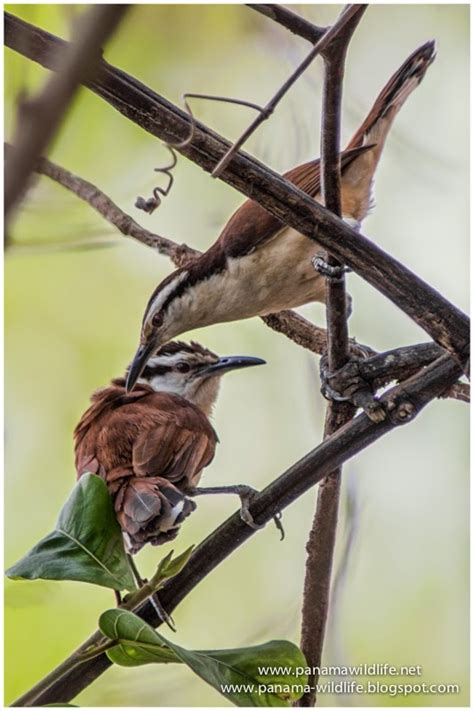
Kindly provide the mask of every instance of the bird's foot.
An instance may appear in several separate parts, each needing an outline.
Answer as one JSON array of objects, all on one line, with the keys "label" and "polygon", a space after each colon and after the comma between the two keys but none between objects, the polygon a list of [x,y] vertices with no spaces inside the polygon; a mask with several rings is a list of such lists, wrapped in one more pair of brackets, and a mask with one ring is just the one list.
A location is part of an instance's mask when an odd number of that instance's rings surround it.
[{"label": "bird's foot", "polygon": [[382,422],[386,417],[386,412],[384,406],[375,396],[373,386],[362,377],[358,366],[362,358],[351,357],[344,367],[332,372],[328,368],[327,353],[321,359],[320,367],[321,387],[321,392],[326,399],[338,402],[350,402],[357,408],[362,408],[369,418],[374,422]]},{"label": "bird's foot", "polygon": [[[240,488],[240,493],[238,494],[240,498],[241,504],[240,516],[245,523],[251,527],[257,530],[264,527],[265,524],[257,524],[250,512],[249,507],[252,501],[259,492],[252,487],[243,484]],[[280,540],[282,541],[285,536],[285,532],[281,520],[283,514],[279,511],[274,515],[273,520],[281,536]]]},{"label": "bird's foot", "polygon": [[326,261],[324,253],[317,253],[312,259],[313,266],[317,272],[329,279],[334,280],[338,280],[342,278],[345,273],[352,271],[350,268],[344,265],[332,266]]},{"label": "bird's foot", "polygon": [[[263,528],[265,524],[260,524],[256,523],[249,509],[251,502],[259,492],[254,488],[248,485],[229,485],[231,486],[213,487],[203,487],[188,489],[185,493],[190,496],[195,496],[207,494],[234,494],[239,496],[241,504],[240,515],[242,520],[253,529],[257,530]],[[282,516],[281,512],[277,512],[273,517],[276,526],[281,535],[281,540],[283,540],[285,535],[284,529],[281,520]]]}]

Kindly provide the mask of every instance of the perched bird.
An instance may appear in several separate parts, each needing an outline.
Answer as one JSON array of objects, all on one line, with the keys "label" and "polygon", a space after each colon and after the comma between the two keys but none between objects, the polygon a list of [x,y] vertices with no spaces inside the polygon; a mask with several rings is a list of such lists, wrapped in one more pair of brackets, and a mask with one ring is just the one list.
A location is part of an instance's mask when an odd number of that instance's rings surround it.
[{"label": "perched bird", "polygon": [[[252,200],[247,200],[228,221],[217,241],[203,254],[172,273],[160,283],[150,298],[143,317],[140,343],[128,376],[127,389],[132,389],[148,359],[157,347],[178,335],[192,329],[216,323],[238,320],[300,306],[308,302],[325,300],[325,277],[314,268],[312,260],[319,248],[314,242],[281,222]],[[372,183],[387,135],[396,115],[408,97],[421,81],[435,56],[434,42],[427,42],[409,57],[384,87],[367,117],[341,156],[341,197],[343,218],[354,227],[359,226],[371,206]],[[321,203],[320,160],[313,160],[289,171],[284,177]]]},{"label": "perched bird", "polygon": [[209,418],[218,394],[220,379],[223,374],[238,369],[266,363],[262,359],[253,357],[220,357],[196,343],[170,342],[158,350],[148,362],[132,394],[126,392],[124,378],[114,379],[109,386],[96,391],[92,396],[92,404],[82,417],[74,432],[77,477],[91,471],[104,479],[112,496],[117,517],[130,553],[136,553],[147,543],[158,545],[175,538],[183,521],[195,509],[195,504],[189,497],[204,493],[235,493],[242,498],[242,517],[251,525],[255,525],[247,508],[254,490],[246,486],[213,487],[209,489],[198,489],[203,469],[212,461],[218,439]]}]

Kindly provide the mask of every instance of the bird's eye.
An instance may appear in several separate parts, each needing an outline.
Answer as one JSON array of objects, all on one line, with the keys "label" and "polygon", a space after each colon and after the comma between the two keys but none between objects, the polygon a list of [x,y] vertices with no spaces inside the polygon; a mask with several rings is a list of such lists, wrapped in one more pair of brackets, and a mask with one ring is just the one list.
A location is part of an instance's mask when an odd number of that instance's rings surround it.
[{"label": "bird's eye", "polygon": [[160,312],[158,312],[153,315],[151,322],[154,327],[158,327],[162,325],[163,321],[163,314]]},{"label": "bird's eye", "polygon": [[189,372],[190,368],[190,366],[188,363],[182,362],[183,363],[178,363],[176,366],[176,368],[179,372],[184,373]]}]

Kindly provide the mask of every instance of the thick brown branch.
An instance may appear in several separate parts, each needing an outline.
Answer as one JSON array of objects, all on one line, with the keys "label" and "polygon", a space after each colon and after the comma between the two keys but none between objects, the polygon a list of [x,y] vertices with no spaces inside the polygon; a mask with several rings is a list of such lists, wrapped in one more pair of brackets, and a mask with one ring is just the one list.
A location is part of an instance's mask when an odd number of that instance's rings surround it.
[{"label": "thick brown branch", "polygon": [[36,161],[52,140],[62,121],[65,113],[78,88],[97,68],[102,46],[114,32],[129,7],[126,5],[96,5],[89,10],[78,20],[76,37],[72,43],[61,47],[57,53],[56,61],[61,67],[57,74],[51,76],[38,94],[28,99],[22,98],[19,103],[17,121],[5,177],[5,191],[4,206],[6,218],[25,191],[29,177],[34,168]]},{"label": "thick brown branch", "polygon": [[[469,320],[466,315],[403,265],[378,247],[370,240],[359,234],[316,202],[275,173],[244,154],[238,153],[222,175],[223,180],[258,202],[275,216],[317,242],[350,267],[408,314],[436,341],[451,352],[464,364],[469,354]],[[189,136],[191,125],[189,117],[182,111],[124,72],[102,62],[99,77],[86,85],[131,120],[153,135],[171,143],[182,141]],[[47,67],[55,68],[51,50],[63,42],[50,34],[6,13],[5,42],[10,47]],[[210,173],[229,148],[229,143],[197,121],[193,140],[178,150]]]},{"label": "thick brown branch", "polygon": [[[439,396],[451,385],[455,383],[462,371],[448,355],[444,355],[420,373],[384,394],[382,399],[390,416],[384,422],[374,423],[364,413],[358,416],[331,436],[275,480],[256,497],[251,507],[253,517],[259,524],[269,522],[275,514],[284,509],[338,467],[397,426],[410,422],[432,399]],[[160,591],[160,599],[167,612],[171,613],[182,600],[215,568],[255,533],[236,513],[226,521],[198,546],[185,568]],[[104,653],[77,666],[77,652],[87,649],[88,641],[50,675],[51,685],[39,694],[29,692],[16,702],[13,706],[38,705],[68,702],[100,676],[111,664]],[[154,608],[146,603],[139,612],[143,619],[156,627],[159,623]]]}]

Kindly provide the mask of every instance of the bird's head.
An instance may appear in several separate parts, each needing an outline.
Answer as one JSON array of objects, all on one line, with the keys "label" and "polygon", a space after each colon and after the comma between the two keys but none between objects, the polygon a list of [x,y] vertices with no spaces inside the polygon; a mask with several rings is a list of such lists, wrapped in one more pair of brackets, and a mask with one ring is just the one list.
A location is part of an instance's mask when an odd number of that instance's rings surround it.
[{"label": "bird's head", "polygon": [[172,341],[161,347],[151,356],[138,379],[138,383],[146,384],[156,391],[175,393],[200,407],[206,414],[210,413],[217,397],[221,375],[234,370],[266,363],[263,359],[246,356],[232,356],[220,357],[214,353],[195,342],[187,343]]},{"label": "bird's head", "polygon": [[148,361],[158,350],[161,346],[180,334],[197,325],[190,297],[190,273],[185,267],[177,270],[163,280],[155,290],[149,300],[143,317],[140,336],[140,344],[129,369],[126,387],[128,391],[132,390],[144,369]]}]

